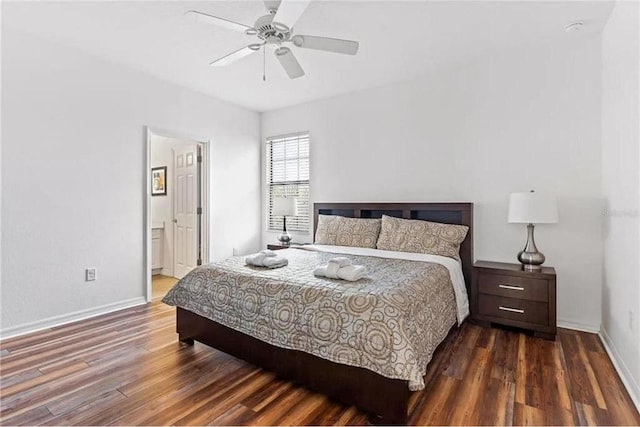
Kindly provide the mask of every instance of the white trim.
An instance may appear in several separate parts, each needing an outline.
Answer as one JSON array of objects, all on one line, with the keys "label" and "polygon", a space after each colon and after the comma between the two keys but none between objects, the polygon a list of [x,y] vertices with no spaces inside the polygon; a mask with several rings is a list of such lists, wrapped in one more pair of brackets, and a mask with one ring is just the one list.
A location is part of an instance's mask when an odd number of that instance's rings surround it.
[{"label": "white trim", "polygon": [[580,323],[572,321],[561,319],[557,319],[557,326],[561,328],[569,329],[584,332],[598,334],[600,331],[600,327],[592,325]]},{"label": "white trim", "polygon": [[640,411],[640,387],[621,357],[613,342],[604,328],[602,328],[598,335],[613,365],[625,387],[638,411]]},{"label": "white trim", "polygon": [[113,312],[132,307],[146,304],[145,297],[137,297],[131,299],[82,310],[72,313],[60,315],[8,328],[0,331],[0,335],[2,340],[51,328]]},{"label": "white trim", "polygon": [[145,129],[146,138],[145,147],[144,181],[145,185],[143,194],[144,202],[143,244],[145,249],[143,259],[143,273],[144,293],[146,302],[152,302],[152,271],[151,266],[152,260],[151,224],[151,178],[149,173],[151,165],[151,138],[154,133],[152,129],[148,125]]},{"label": "white trim", "polygon": [[308,135],[309,136],[310,131],[298,131],[300,132],[295,132],[286,134],[278,135],[267,137],[265,139],[265,143],[269,141],[269,140],[278,139],[290,138],[297,137],[304,135]]},{"label": "white trim", "polygon": [[202,143],[206,143],[211,141],[209,138],[199,135],[190,134],[185,132],[179,132],[153,126],[146,126],[147,131],[150,131],[153,135],[160,136],[167,138],[176,139],[186,141],[190,141]]},{"label": "white trim", "polygon": [[[203,248],[202,255],[203,263],[209,263],[213,257],[210,248],[210,218],[211,213],[210,194],[210,157],[213,140],[204,137],[191,135],[155,127],[145,126],[145,162],[144,166],[145,180],[144,196],[143,235],[144,252],[143,261],[144,294],[147,302],[151,302],[153,298],[152,294],[151,243],[151,180],[149,171],[151,167],[151,136],[159,136],[193,142],[203,145],[203,187],[202,192],[204,213],[202,224],[202,235]],[[170,224],[172,231],[174,224]]]},{"label": "white trim", "polygon": [[[172,187],[170,200],[171,204],[171,218],[175,220],[176,200],[175,192],[177,187],[176,170],[176,146],[172,146],[170,150],[171,154],[172,173],[171,182]],[[176,236],[177,232],[173,222],[171,220],[169,224],[172,242],[171,253],[171,276],[176,279]],[[163,258],[163,267],[166,262]],[[164,232],[167,233],[166,227]],[[152,166],[149,163],[149,168]],[[150,290],[151,294],[152,290]]]},{"label": "white trim", "polygon": [[210,244],[210,223],[211,213],[213,213],[210,195],[211,187],[210,177],[211,153],[212,140],[210,139],[203,143],[203,161],[202,166],[203,170],[202,183],[202,204],[205,209],[205,215],[202,216],[202,227],[203,239],[202,258],[203,264],[211,263],[213,258],[212,256]]}]

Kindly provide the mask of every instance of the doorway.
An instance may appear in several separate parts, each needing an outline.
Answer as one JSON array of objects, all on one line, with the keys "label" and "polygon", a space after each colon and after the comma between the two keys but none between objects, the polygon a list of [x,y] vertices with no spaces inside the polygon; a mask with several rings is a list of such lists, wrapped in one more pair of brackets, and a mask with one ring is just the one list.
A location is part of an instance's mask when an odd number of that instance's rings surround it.
[{"label": "doorway", "polygon": [[209,142],[203,138],[191,137],[167,131],[147,128],[147,184],[145,190],[146,199],[145,228],[146,254],[145,258],[146,286],[145,292],[147,301],[160,298],[181,278],[194,268],[209,260],[209,204],[208,197],[209,181],[208,164]]}]

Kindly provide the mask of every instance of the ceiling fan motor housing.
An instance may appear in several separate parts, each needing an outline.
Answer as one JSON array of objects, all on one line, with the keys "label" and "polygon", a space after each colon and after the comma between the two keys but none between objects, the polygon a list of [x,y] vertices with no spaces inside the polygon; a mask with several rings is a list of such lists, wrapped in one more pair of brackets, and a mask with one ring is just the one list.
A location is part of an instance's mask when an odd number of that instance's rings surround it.
[{"label": "ceiling fan motor housing", "polygon": [[271,45],[278,46],[284,41],[288,41],[291,35],[291,30],[284,31],[273,24],[274,15],[266,15],[259,18],[255,23],[254,27],[257,32],[258,37]]}]

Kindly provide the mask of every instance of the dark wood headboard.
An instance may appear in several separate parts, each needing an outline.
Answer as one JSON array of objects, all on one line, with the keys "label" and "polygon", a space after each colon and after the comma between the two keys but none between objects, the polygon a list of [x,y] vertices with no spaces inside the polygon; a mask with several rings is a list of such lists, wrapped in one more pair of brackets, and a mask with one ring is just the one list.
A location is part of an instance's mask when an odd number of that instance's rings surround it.
[{"label": "dark wood headboard", "polygon": [[408,219],[416,219],[444,223],[465,225],[469,227],[468,233],[460,248],[460,256],[468,294],[471,295],[471,283],[473,259],[473,203],[314,203],[314,240],[318,221],[318,215],[336,215],[355,218],[380,218],[384,215]]}]

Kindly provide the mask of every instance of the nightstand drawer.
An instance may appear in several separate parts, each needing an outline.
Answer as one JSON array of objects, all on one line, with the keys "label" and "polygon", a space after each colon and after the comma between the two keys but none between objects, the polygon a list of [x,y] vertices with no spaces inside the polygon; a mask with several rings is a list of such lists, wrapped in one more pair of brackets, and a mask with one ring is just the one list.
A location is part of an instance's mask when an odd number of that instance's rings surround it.
[{"label": "nightstand drawer", "polygon": [[547,303],[489,295],[484,294],[480,294],[478,302],[479,315],[512,320],[528,323],[533,323],[541,325],[548,325],[549,319],[549,307]]},{"label": "nightstand drawer", "polygon": [[497,274],[489,274],[480,272],[478,278],[478,292],[482,294],[489,294],[498,296],[544,302],[548,302],[549,298],[548,284],[547,280]]}]

